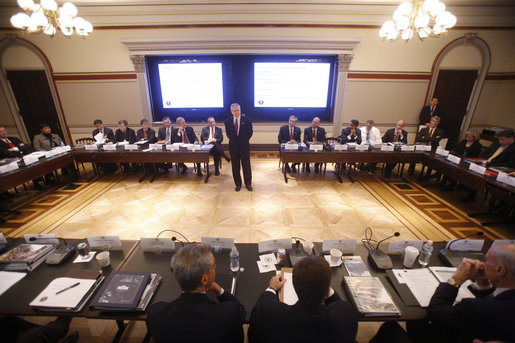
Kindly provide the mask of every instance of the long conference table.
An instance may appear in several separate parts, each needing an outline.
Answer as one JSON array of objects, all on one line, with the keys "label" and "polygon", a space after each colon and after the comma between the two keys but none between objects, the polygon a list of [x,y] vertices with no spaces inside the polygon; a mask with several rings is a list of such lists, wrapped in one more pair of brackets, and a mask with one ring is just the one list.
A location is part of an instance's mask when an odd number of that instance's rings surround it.
[{"label": "long conference table", "polygon": [[[29,304],[53,279],[63,276],[72,269],[91,270],[99,270],[98,262],[94,258],[88,263],[73,263],[74,256],[61,265],[47,265],[43,263],[31,272],[0,296],[0,314],[7,315],[53,316],[59,315],[95,319],[116,320],[119,329],[113,342],[118,342],[126,326],[125,321],[144,321],[151,305],[162,301],[169,302],[180,296],[181,290],[170,268],[170,260],[175,252],[160,253],[143,251],[139,241],[122,241],[122,247],[110,251],[111,265],[102,269],[103,275],[107,278],[113,270],[137,272],[148,272],[161,274],[163,278],[151,301],[146,312],[102,312],[89,309],[89,302],[81,312],[49,311],[38,311],[31,308]],[[237,272],[235,295],[246,309],[246,323],[250,318],[251,311],[259,296],[267,288],[268,282],[275,272],[260,273],[256,262],[259,258],[258,244],[236,244],[240,252],[240,266],[244,268],[244,272]],[[363,245],[357,245],[354,254],[361,256],[372,275],[379,277],[400,311],[400,316],[396,317],[387,316],[359,317],[359,321],[380,321],[397,320],[401,321],[426,318],[426,310],[418,306],[408,306],[402,300],[406,295],[394,287],[386,271],[376,269],[367,262],[368,251]],[[215,279],[226,291],[230,291],[233,277],[229,264],[229,249],[214,253],[217,266]],[[347,272],[343,264],[338,267],[333,267],[331,286],[344,300],[351,301],[345,288],[343,279]],[[391,255],[394,269],[403,268],[401,255]],[[436,253],[431,256],[430,266],[441,266],[442,263]],[[9,249],[21,243],[22,239],[8,239]],[[323,244],[315,242],[315,252],[320,252]],[[444,242],[435,243],[435,252],[444,246]],[[73,244],[75,240],[67,240],[69,244]],[[420,267],[417,262],[415,267]]]}]

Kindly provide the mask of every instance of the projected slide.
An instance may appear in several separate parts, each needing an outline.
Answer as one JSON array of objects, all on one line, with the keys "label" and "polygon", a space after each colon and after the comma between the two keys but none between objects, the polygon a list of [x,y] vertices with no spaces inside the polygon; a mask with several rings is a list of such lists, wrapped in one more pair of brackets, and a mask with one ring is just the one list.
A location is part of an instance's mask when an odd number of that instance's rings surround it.
[{"label": "projected slide", "polygon": [[223,108],[223,102],[222,63],[175,63],[173,64],[159,64],[158,66],[163,105],[163,108]]},{"label": "projected slide", "polygon": [[330,71],[330,63],[273,63],[255,62],[254,67],[254,107],[304,107],[325,108],[327,105]]}]

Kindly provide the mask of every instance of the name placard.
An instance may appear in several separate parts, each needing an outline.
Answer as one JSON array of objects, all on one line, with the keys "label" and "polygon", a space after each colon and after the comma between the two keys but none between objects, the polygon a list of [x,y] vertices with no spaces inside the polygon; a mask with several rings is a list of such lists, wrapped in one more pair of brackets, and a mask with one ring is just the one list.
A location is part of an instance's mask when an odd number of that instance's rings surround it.
[{"label": "name placard", "polygon": [[17,162],[12,162],[3,166],[0,166],[0,173],[3,173],[18,169],[19,167]]},{"label": "name placard", "polygon": [[165,148],[167,151],[172,151],[179,150],[179,146],[176,146],[172,144],[167,144],[166,143]]},{"label": "name placard", "polygon": [[469,170],[476,172],[482,175],[484,175],[486,171],[486,167],[481,166],[474,163],[470,163],[469,168]]},{"label": "name placard", "polygon": [[335,152],[336,151],[346,151],[348,150],[348,146],[344,144],[336,144],[333,147]]},{"label": "name placard", "polygon": [[270,251],[276,251],[280,248],[284,248],[286,250],[291,250],[292,248],[292,239],[290,238],[285,238],[281,239],[276,239],[258,242],[258,250],[261,254],[261,252]]},{"label": "name placard", "polygon": [[394,151],[395,146],[391,145],[382,145],[381,147],[381,151]]},{"label": "name placard", "polygon": [[498,244],[515,244],[515,240],[496,240],[492,243],[491,247],[492,247]]},{"label": "name placard", "polygon": [[356,247],[356,242],[358,242],[354,239],[330,239],[326,240],[323,240],[322,249],[323,252],[329,251],[334,248],[342,251],[342,253],[347,254],[353,253]]},{"label": "name placard", "polygon": [[389,253],[401,253],[408,246],[412,246],[416,248],[420,251],[421,251],[423,245],[423,241],[421,240],[409,240],[405,241],[393,241],[389,243],[388,252]]},{"label": "name placard", "polygon": [[190,150],[194,152],[195,151],[200,151],[200,145],[198,144],[192,144],[189,148],[188,146],[188,150]]},{"label": "name placard", "polygon": [[98,149],[98,148],[97,144],[86,144],[85,146],[84,144],[85,150],[92,151],[97,151]]},{"label": "name placard", "polygon": [[157,151],[162,150],[162,144],[149,144],[149,149],[152,151]]},{"label": "name placard", "polygon": [[402,145],[401,147],[401,151],[415,151],[415,146],[411,145]]},{"label": "name placard", "polygon": [[7,241],[3,233],[0,233],[0,244],[7,244]]},{"label": "name placard", "polygon": [[231,249],[234,245],[234,238],[209,237],[201,237],[201,242],[204,243],[210,244],[215,250],[226,249]]},{"label": "name placard", "polygon": [[415,145],[415,150],[418,151],[425,151],[425,149],[426,145]]},{"label": "name placard", "polygon": [[45,157],[48,158],[52,157],[58,154],[58,151],[55,149],[53,149],[49,151],[45,151]]},{"label": "name placard", "polygon": [[113,247],[121,247],[121,241],[119,237],[120,236],[89,236],[87,238],[89,245],[93,248],[111,249]]},{"label": "name placard", "polygon": [[446,248],[447,250],[452,243],[451,250],[456,251],[481,251],[484,243],[484,240],[479,240],[459,239],[457,240],[452,240],[447,243]]},{"label": "name placard", "polygon": [[59,239],[57,238],[55,234],[24,234],[25,241],[28,243],[50,244],[57,244],[59,243]]},{"label": "name placard", "polygon": [[365,144],[359,144],[355,146],[355,150],[358,151],[368,151],[369,147],[369,145]]},{"label": "name placard", "polygon": [[442,149],[441,147],[437,147],[436,152],[437,155],[443,156],[445,157],[449,155],[450,151],[448,150]]},{"label": "name placard", "polygon": [[460,163],[461,159],[460,157],[452,155],[453,154],[449,154],[447,157],[447,160],[453,163],[458,164]]},{"label": "name placard", "polygon": [[170,252],[175,250],[175,245],[174,241],[170,238],[140,238],[141,246],[143,251],[152,252]]},{"label": "name placard", "polygon": [[509,185],[515,187],[515,177],[508,176],[508,174],[504,172],[499,171],[498,175],[497,176],[496,181],[504,183]]},{"label": "name placard", "polygon": [[103,146],[103,150],[106,151],[116,151],[116,148],[117,144],[104,144]]},{"label": "name placard", "polygon": [[138,149],[138,145],[134,144],[128,144],[124,146],[125,150],[132,151],[137,151]]},{"label": "name placard", "polygon": [[38,161],[40,159],[36,156],[32,155],[27,155],[23,157],[24,163],[27,165],[29,165]]},{"label": "name placard", "polygon": [[311,144],[309,148],[310,151],[316,151],[314,152],[322,151],[323,149],[323,145],[321,144]]},{"label": "name placard", "polygon": [[299,143],[287,143],[284,145],[284,149],[287,150],[298,150],[299,145],[297,144]]}]

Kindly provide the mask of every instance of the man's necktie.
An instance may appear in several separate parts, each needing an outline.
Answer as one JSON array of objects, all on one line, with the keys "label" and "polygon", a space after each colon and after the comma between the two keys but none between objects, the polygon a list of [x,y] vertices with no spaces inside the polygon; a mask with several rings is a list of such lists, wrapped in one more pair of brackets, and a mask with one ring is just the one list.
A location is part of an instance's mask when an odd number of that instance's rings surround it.
[{"label": "man's necktie", "polygon": [[313,130],[313,142],[316,142],[317,140],[317,132],[316,128],[314,129]]},{"label": "man's necktie", "polygon": [[148,138],[147,131],[144,131],[144,138],[147,139]]},{"label": "man's necktie", "polygon": [[9,148],[13,148],[16,146],[8,139],[6,139],[7,144],[11,147]]},{"label": "man's necktie", "polygon": [[236,133],[238,136],[238,118],[236,118],[234,126],[235,128]]},{"label": "man's necktie", "polygon": [[290,140],[293,140],[293,128],[290,128]]},{"label": "man's necktie", "polygon": [[431,128],[429,132],[428,137],[431,138],[433,133],[433,129]]},{"label": "man's necktie", "polygon": [[189,141],[185,130],[182,131],[183,139],[183,140],[185,144],[189,144]]},{"label": "man's necktie", "polygon": [[398,142],[398,139],[399,135],[398,130],[395,134],[394,139],[393,141],[396,142]]},{"label": "man's necktie", "polygon": [[434,106],[431,106],[431,116],[433,116],[434,108]]},{"label": "man's necktie", "polygon": [[215,138],[214,129],[215,128],[211,128],[211,138],[214,139]]},{"label": "man's necktie", "polygon": [[368,145],[370,145],[370,131],[367,131],[367,133],[366,140]]},{"label": "man's necktie", "polygon": [[170,142],[170,128],[166,128],[166,141],[169,142]]}]

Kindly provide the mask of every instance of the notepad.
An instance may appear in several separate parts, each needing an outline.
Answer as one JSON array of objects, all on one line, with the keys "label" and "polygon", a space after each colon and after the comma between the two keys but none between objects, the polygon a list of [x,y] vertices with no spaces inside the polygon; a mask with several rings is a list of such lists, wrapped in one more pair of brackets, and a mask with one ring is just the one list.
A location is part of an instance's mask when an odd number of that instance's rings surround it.
[{"label": "notepad", "polygon": [[[95,284],[97,280],[95,279],[83,279],[75,278],[62,277],[52,280],[49,285],[29,304],[33,307],[42,307],[60,309],[72,309],[77,307],[81,301]],[[69,287],[78,283],[80,284],[70,289]],[[67,288],[69,289],[58,294],[55,294]]]}]

